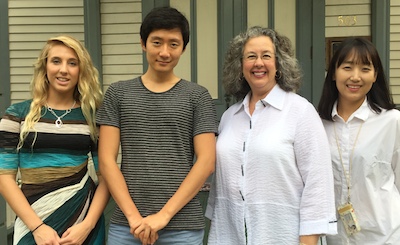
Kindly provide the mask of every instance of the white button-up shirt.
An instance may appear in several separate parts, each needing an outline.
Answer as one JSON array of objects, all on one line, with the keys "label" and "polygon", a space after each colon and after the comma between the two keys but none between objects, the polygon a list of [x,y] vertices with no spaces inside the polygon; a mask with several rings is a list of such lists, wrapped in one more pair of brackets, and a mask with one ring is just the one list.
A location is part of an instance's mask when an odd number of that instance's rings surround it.
[{"label": "white button-up shirt", "polygon": [[238,245],[246,244],[246,235],[249,244],[282,244],[298,245],[300,235],[336,233],[336,222],[334,203],[333,179],[329,147],[326,135],[320,119],[313,105],[297,94],[283,91],[277,84],[272,91],[261,101],[257,103],[253,115],[249,114],[249,94],[245,97],[244,101],[231,106],[224,114],[221,120],[217,142],[217,165],[206,214],[212,220],[209,236],[209,245],[217,244]]},{"label": "white button-up shirt", "polygon": [[[361,229],[358,233],[348,236],[341,220],[338,220],[338,235],[326,237],[328,244],[341,245],[353,244],[366,245],[400,244],[400,197],[399,193],[400,181],[400,160],[399,156],[400,146],[400,112],[396,110],[383,110],[379,115],[372,111],[365,100],[361,107],[352,114],[346,122],[337,114],[337,104],[335,103],[332,115],[334,122],[323,120],[330,144],[333,166],[335,186],[336,207],[346,203],[348,194],[345,173],[349,173],[349,162],[352,157],[351,176],[351,201]],[[345,172],[342,166],[336,140],[338,140]],[[361,130],[356,143],[355,142],[359,129]],[[337,136],[336,138],[334,127],[336,127]]]}]

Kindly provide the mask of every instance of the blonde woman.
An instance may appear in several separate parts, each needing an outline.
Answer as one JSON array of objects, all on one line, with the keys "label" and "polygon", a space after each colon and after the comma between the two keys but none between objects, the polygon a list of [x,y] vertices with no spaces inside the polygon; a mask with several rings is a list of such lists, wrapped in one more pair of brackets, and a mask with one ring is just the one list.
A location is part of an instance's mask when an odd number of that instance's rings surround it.
[{"label": "blonde woman", "polygon": [[[87,51],[77,39],[69,36],[60,36],[49,39],[40,54],[35,65],[33,78],[31,82],[32,99],[11,105],[6,111],[0,123],[0,193],[5,199],[17,215],[14,230],[14,244],[104,244],[104,221],[102,214],[109,197],[108,191],[100,175],[97,187],[89,175],[87,168],[90,154],[97,171],[97,130],[95,122],[95,113],[102,100],[102,94],[96,70]],[[18,168],[21,174],[21,187],[15,181]]]}]

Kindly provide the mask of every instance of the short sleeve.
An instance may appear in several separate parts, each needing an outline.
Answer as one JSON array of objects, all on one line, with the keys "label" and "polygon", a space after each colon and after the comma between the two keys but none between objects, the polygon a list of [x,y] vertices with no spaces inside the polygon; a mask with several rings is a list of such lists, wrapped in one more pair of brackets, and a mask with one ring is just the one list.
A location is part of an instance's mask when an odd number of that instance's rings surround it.
[{"label": "short sleeve", "polygon": [[6,111],[4,115],[0,121],[0,174],[16,174],[18,169],[19,163],[19,159],[17,150],[17,146],[19,141],[19,136],[21,124],[21,117],[16,105],[11,105]]},{"label": "short sleeve", "polygon": [[118,83],[115,83],[110,85],[105,94],[102,106],[100,108],[97,113],[96,118],[96,122],[99,126],[104,125],[114,126],[120,128],[120,118],[119,99],[119,95],[117,87]]},{"label": "short sleeve", "polygon": [[194,121],[193,136],[203,133],[217,133],[217,125],[218,125],[216,117],[216,111],[214,103],[208,91],[204,88],[199,94],[195,108],[194,113]]}]

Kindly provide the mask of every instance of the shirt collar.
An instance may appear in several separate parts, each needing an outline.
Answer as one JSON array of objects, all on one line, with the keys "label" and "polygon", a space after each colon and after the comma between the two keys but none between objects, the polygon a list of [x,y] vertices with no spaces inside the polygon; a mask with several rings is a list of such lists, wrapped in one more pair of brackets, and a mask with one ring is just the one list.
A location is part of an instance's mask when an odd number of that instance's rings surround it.
[{"label": "shirt collar", "polygon": [[[286,92],[282,89],[280,87],[277,83],[273,88],[267,95],[265,98],[261,99],[261,100],[264,105],[269,105],[279,110],[282,110],[284,105],[285,96]],[[240,105],[235,112],[236,113],[242,110],[247,107],[248,107],[251,94],[251,90],[245,97]]]},{"label": "shirt collar", "polygon": [[[366,96],[361,106],[351,115],[347,121],[351,121],[353,118],[357,118],[361,120],[366,121],[369,115],[370,111],[367,98]],[[332,114],[331,114],[334,121],[337,121],[338,117],[339,119],[340,117],[337,111],[337,101],[335,101],[332,111]]]}]

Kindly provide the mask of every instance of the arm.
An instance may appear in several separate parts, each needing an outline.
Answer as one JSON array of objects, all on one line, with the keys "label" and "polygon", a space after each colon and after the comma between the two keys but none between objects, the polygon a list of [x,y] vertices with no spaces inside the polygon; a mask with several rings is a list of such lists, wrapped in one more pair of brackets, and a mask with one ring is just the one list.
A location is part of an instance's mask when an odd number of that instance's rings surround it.
[{"label": "arm", "polygon": [[145,217],[142,223],[135,231],[135,236],[137,236],[144,230],[144,238],[142,241],[144,245],[147,241],[146,237],[153,235],[153,233],[158,231],[166,226],[175,214],[179,212],[200,190],[202,186],[210,175],[215,171],[215,161],[216,157],[215,146],[216,142],[214,133],[205,133],[194,136],[194,148],[196,157],[196,161],[192,168],[178,189],[175,193],[158,213]]},{"label": "arm", "polygon": [[95,227],[106,206],[109,199],[109,193],[105,182],[101,176],[98,177],[99,183],[97,187],[96,191],[89,209],[87,214],[84,220],[80,223],[71,227],[65,231],[59,244],[83,244],[87,237],[90,233]]},{"label": "arm", "polygon": [[332,222],[336,220],[336,212],[334,198],[334,194],[333,177],[329,144],[324,128],[321,121],[312,105],[309,105],[302,114],[298,121],[298,125],[296,131],[294,147],[296,156],[296,163],[303,182],[303,187],[300,205],[300,236],[314,236],[322,234],[336,234],[336,223]]},{"label": "arm", "polygon": [[120,129],[114,126],[100,125],[99,148],[98,152],[99,156],[99,169],[112,196],[119,207],[126,217],[129,223],[131,230],[131,234],[140,225],[142,218],[130,195],[124,178],[117,164],[117,158],[119,150],[120,138]]},{"label": "arm", "polygon": [[302,235],[304,236],[300,236],[300,245],[317,245],[319,239],[319,235]]},{"label": "arm", "polygon": [[42,225],[42,221],[31,207],[26,198],[17,184],[15,180],[16,178],[15,174],[6,174],[4,175],[0,175],[0,192],[10,206],[16,214],[24,223],[31,231],[40,225],[40,227],[33,232],[34,238],[37,244],[58,244],[60,239],[56,231],[49,226],[45,225]]}]

